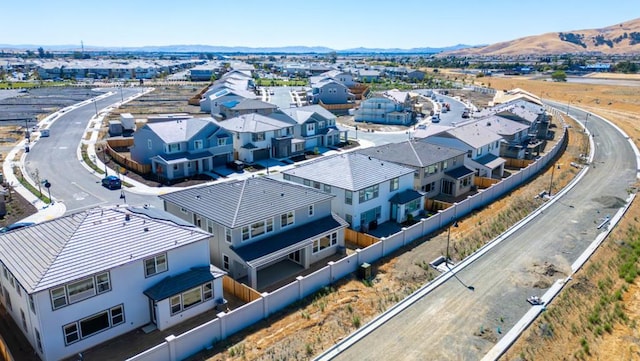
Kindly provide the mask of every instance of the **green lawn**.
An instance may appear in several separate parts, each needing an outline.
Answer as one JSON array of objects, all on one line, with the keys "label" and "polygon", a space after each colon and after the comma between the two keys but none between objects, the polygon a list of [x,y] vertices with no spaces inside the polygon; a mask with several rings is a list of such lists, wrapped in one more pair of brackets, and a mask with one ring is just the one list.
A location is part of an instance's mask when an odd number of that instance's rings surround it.
[{"label": "green lawn", "polygon": [[24,81],[20,82],[12,82],[0,81],[0,89],[14,89],[27,88],[42,87],[59,86],[66,85],[69,83],[58,81],[60,82],[28,82]]},{"label": "green lawn", "polygon": [[257,81],[257,85],[260,86],[304,86],[308,85],[308,81],[306,80],[293,80],[271,79],[258,79]]}]

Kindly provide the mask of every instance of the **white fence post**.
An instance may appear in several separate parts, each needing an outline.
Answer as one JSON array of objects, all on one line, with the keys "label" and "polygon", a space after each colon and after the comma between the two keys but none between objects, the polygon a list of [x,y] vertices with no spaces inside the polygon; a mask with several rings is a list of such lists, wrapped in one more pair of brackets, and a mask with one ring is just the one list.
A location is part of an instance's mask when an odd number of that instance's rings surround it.
[{"label": "white fence post", "polygon": [[380,241],[382,244],[382,257],[386,256],[386,237],[382,237],[381,236]]},{"label": "white fence post", "polygon": [[165,338],[166,343],[167,342],[169,354],[169,360],[171,361],[175,361],[177,360],[176,356],[175,343],[176,336],[172,335],[170,335]]},{"label": "white fence post", "polygon": [[361,251],[363,251],[359,248],[358,247],[355,251],[357,255],[357,264],[358,266],[362,264],[361,259]]},{"label": "white fence post", "polygon": [[296,280],[298,284],[298,289],[299,293],[298,296],[298,300],[304,299],[303,298],[304,295],[303,290],[303,283],[304,277],[302,276],[298,276],[297,275]]},{"label": "white fence post", "polygon": [[330,283],[332,283],[336,280],[335,279],[334,273],[333,266],[335,263],[334,261],[329,261],[328,264],[329,269],[330,273]]},{"label": "white fence post", "polygon": [[220,338],[222,339],[226,339],[227,335],[226,333],[225,318],[226,314],[225,312],[221,312],[216,315],[218,317],[220,326]]},{"label": "white fence post", "polygon": [[268,317],[270,313],[269,309],[269,305],[268,298],[269,294],[268,292],[264,292],[261,294],[263,301],[263,318],[267,318]]}]

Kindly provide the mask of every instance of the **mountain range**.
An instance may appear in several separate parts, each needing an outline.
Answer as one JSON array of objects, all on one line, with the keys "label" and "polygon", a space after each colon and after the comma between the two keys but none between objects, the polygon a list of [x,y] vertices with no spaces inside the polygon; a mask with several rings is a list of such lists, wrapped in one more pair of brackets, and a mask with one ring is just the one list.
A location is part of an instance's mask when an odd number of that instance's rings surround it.
[{"label": "mountain range", "polygon": [[520,38],[514,40],[483,46],[460,49],[445,52],[439,55],[452,56],[506,56],[529,55],[549,55],[589,53],[608,55],[623,55],[640,54],[640,18],[598,29],[588,29],[563,32],[554,32]]},{"label": "mountain range", "polygon": [[[273,53],[296,54],[325,54],[333,52],[341,54],[431,54],[462,49],[471,47],[471,45],[458,44],[453,46],[436,48],[430,47],[426,47],[406,49],[392,48],[388,49],[382,48],[366,48],[362,47],[350,49],[337,50],[326,47],[318,46],[313,47],[305,46],[265,47],[223,46],[201,45],[177,45],[155,46],[129,47],[104,47],[85,45],[84,50],[89,51],[130,52],[179,53]],[[46,51],[80,51],[79,45],[53,45],[49,46],[28,44],[16,45],[0,44],[0,49],[7,51],[8,50],[35,50],[41,47]]]}]

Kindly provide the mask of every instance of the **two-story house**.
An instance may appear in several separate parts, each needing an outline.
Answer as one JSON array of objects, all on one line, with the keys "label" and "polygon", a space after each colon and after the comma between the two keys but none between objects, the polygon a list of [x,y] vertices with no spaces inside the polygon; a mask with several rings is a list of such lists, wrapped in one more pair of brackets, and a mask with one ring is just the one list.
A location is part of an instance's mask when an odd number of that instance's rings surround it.
[{"label": "two-story house", "polygon": [[500,144],[503,138],[497,134],[476,123],[473,123],[448,129],[421,139],[421,141],[458,149],[466,152],[465,165],[470,169],[474,170],[476,176],[492,178],[500,178],[503,176],[505,160],[500,157]]},{"label": "two-story house", "polygon": [[254,99],[258,97],[254,92],[240,89],[235,89],[227,87],[221,87],[214,92],[202,99],[200,103],[201,111],[206,112],[211,114],[211,116],[218,120],[222,119],[223,117],[221,113],[221,105],[234,101],[240,101],[244,99]]},{"label": "two-story house", "polygon": [[362,101],[359,107],[355,112],[354,119],[357,122],[368,122],[382,124],[409,125],[413,122],[413,101],[408,92],[394,90],[390,90],[370,97]]},{"label": "two-story house", "polygon": [[154,122],[148,122],[133,134],[134,144],[130,150],[132,159],[138,163],[151,165],[151,171],[162,179],[172,180],[209,172],[217,166],[223,166],[233,159],[233,139],[231,134],[218,125],[212,118],[189,118],[187,119],[169,120]]},{"label": "two-story house", "polygon": [[246,277],[248,285],[255,289],[261,289],[296,273],[323,259],[336,253],[344,244],[344,230],[347,226],[346,222],[331,212],[332,195],[311,188],[263,177],[259,177],[181,190],[160,196],[167,211],[193,223],[214,235],[211,246],[211,260],[234,278],[243,281]]},{"label": "two-story house", "polygon": [[426,198],[435,198],[440,195],[456,198],[469,192],[474,183],[474,171],[468,168],[464,164],[466,152],[458,149],[429,143],[422,141],[413,140],[397,143],[391,143],[359,150],[356,152],[386,161],[393,162],[414,169],[414,189],[425,193]]},{"label": "two-story house", "polygon": [[278,107],[276,105],[257,99],[244,98],[246,99],[232,100],[219,104],[220,114],[223,119],[228,119],[242,115],[254,113],[264,115],[269,115],[276,111]]},{"label": "two-story house", "polygon": [[128,208],[108,207],[90,209],[0,235],[0,249],[2,304],[42,360],[59,360],[76,354],[108,340],[147,325],[163,330],[223,303],[222,284],[223,270],[210,266],[209,249],[211,235],[176,217],[156,208]]},{"label": "two-story house", "polygon": [[343,84],[348,88],[352,87],[356,84],[351,73],[339,70],[331,70],[323,73],[317,76],[311,76],[309,79],[310,83],[317,83],[323,80],[330,79],[334,80]]},{"label": "two-story house", "polygon": [[378,224],[392,220],[398,222],[406,220],[409,216],[417,216],[424,208],[424,196],[413,189],[413,179],[414,169],[358,153],[347,153],[327,157],[301,165],[283,172],[283,179],[325,191],[335,196],[331,205],[333,211],[348,222],[351,228],[364,231],[376,228]]},{"label": "two-story house", "polygon": [[236,159],[240,160],[246,163],[250,163],[271,158],[286,158],[304,151],[293,139],[296,123],[293,119],[279,112],[269,116],[253,113],[242,115],[220,122],[221,126],[233,136],[233,146]]},{"label": "two-story house", "polygon": [[338,129],[336,125],[336,116],[321,106],[317,105],[309,105],[309,106],[289,108],[281,111],[296,121],[298,125],[295,130],[295,138],[304,140],[303,148],[312,150],[316,147],[325,147],[336,146],[342,142],[346,142],[348,138],[348,131]]},{"label": "two-story house", "polygon": [[310,84],[311,88],[307,95],[307,100],[309,104],[317,104],[321,103],[326,104],[345,104],[353,102],[355,100],[355,96],[349,89],[349,88],[342,83],[329,78],[324,78],[316,82]]},{"label": "two-story house", "polygon": [[505,158],[510,158],[523,159],[527,153],[529,138],[530,127],[528,125],[510,119],[495,115],[474,120],[474,122],[499,135],[503,138],[500,143],[500,149],[499,156]]}]

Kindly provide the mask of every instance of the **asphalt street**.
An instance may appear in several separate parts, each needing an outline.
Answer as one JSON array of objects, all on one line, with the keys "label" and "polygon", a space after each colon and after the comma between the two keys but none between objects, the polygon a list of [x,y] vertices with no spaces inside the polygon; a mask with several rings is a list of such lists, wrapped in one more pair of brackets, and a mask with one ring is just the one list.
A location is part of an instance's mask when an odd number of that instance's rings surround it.
[{"label": "asphalt street", "polygon": [[[595,158],[585,177],[560,200],[485,255],[449,279],[442,285],[338,355],[334,360],[386,360],[390,358],[398,360],[477,360],[482,358],[491,348],[531,307],[526,301],[527,296],[543,294],[551,284],[540,284],[540,276],[549,264],[559,271],[555,276],[559,279],[564,278],[570,273],[570,266],[599,233],[597,226],[606,215],[612,215],[622,206],[630,188],[636,179],[636,157],[625,137],[598,117],[591,115],[587,124],[594,136]],[[583,121],[586,114],[571,108],[570,113]]]}]

